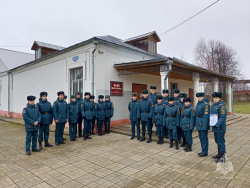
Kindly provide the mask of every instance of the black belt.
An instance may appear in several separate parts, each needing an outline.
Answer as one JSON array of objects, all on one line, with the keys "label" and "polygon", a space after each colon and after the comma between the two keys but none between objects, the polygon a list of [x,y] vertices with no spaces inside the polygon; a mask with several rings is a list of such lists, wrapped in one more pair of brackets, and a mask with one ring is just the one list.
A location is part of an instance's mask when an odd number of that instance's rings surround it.
[{"label": "black belt", "polygon": [[142,113],[150,113],[146,111],[145,111]]},{"label": "black belt", "polygon": [[106,111],[104,110],[98,110],[101,111]]},{"label": "black belt", "polygon": [[184,116],[184,118],[190,118],[190,116]]},{"label": "black belt", "polygon": [[199,116],[197,117],[203,118],[203,116]]},{"label": "black belt", "polygon": [[49,112],[45,112],[47,113],[40,113],[43,114],[49,114]]},{"label": "black belt", "polygon": [[93,111],[91,110],[85,110],[88,111]]},{"label": "black belt", "polygon": [[172,115],[168,116],[169,117],[176,117],[176,115],[174,116],[170,116]]}]

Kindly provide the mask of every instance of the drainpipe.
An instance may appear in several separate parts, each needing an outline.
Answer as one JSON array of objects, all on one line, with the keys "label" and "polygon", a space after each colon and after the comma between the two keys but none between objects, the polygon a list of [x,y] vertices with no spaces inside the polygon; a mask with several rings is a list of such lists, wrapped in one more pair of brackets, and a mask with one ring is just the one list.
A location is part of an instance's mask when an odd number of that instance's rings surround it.
[{"label": "drainpipe", "polygon": [[164,79],[164,89],[168,89],[167,86],[167,79],[172,69],[173,60],[169,60],[166,62],[168,66],[168,70],[166,75]]},{"label": "drainpipe", "polygon": [[91,85],[91,94],[94,95],[94,54],[97,48],[98,42],[99,41],[93,41],[94,45],[94,48],[92,52],[92,70]]},{"label": "drainpipe", "polygon": [[11,72],[7,71],[8,77],[8,115],[10,115],[10,73]]}]

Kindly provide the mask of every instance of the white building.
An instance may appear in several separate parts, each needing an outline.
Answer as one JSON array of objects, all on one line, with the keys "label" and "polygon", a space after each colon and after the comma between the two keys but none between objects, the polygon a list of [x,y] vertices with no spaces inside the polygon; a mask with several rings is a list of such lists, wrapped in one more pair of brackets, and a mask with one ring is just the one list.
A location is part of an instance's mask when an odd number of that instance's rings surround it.
[{"label": "white building", "polygon": [[[160,39],[156,32],[152,32],[125,40],[118,39],[112,36],[105,36],[95,37],[66,48],[35,41],[32,47],[35,51],[35,55],[25,54],[26,58],[20,58],[16,57],[10,53],[5,58],[3,55],[6,50],[0,49],[0,78],[1,82],[0,89],[0,115],[4,115],[8,116],[22,118],[21,113],[27,102],[25,98],[29,95],[36,95],[38,100],[40,91],[48,91],[48,101],[53,102],[56,100],[58,91],[63,90],[69,96],[77,91],[83,92],[88,91],[95,95],[97,101],[98,95],[110,95],[115,107],[115,113],[113,119],[112,125],[128,122],[128,112],[127,107],[128,103],[131,99],[131,92],[138,92],[140,95],[142,89],[149,89],[151,85],[157,86],[157,91],[159,94],[164,87],[164,80],[166,77],[165,87],[169,89],[171,93],[176,88],[190,96],[196,105],[197,100],[195,96],[196,92],[200,91],[199,82],[212,82],[214,91],[218,91],[218,82],[222,81],[227,83],[228,112],[232,112],[231,93],[231,82],[234,78],[229,76],[213,72],[180,60],[176,58],[172,58],[157,54],[157,43]],[[11,52],[16,55],[19,52]]]}]

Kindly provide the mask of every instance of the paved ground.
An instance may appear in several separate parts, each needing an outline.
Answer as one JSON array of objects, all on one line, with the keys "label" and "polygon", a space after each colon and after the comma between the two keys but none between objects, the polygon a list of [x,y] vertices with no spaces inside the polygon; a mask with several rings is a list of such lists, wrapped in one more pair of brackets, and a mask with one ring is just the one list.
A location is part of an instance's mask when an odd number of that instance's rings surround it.
[{"label": "paved ground", "polygon": [[[77,142],[70,142],[67,136],[66,144],[51,148],[45,148],[39,153],[34,153],[30,156],[25,155],[25,132],[23,126],[0,121],[0,187],[89,187],[172,187],[250,187],[250,118],[246,119],[239,119],[228,127],[226,137],[227,151],[229,159],[232,163],[233,167],[233,171],[224,175],[216,170],[217,166],[211,156],[216,153],[216,147],[213,138],[213,134],[209,132],[209,137],[210,145],[209,156],[205,158],[199,158],[196,153],[200,151],[200,146],[198,138],[194,138],[193,152],[186,153],[182,150],[178,150],[168,148],[169,144],[158,145],[154,142],[149,144],[135,140],[130,141],[129,136],[113,133],[100,137],[94,135],[92,140],[84,141],[78,138]],[[50,143],[54,142],[54,133],[51,132]]]}]

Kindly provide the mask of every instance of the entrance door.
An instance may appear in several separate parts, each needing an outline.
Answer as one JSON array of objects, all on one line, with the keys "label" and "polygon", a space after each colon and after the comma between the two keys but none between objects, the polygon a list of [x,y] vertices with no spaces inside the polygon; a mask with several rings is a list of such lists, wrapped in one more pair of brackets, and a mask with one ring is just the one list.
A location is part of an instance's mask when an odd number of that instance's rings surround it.
[{"label": "entrance door", "polygon": [[142,98],[142,90],[146,90],[147,89],[147,85],[145,84],[138,84],[132,83],[132,90],[133,94],[135,91],[138,95],[138,100],[141,100]]},{"label": "entrance door", "polygon": [[82,68],[78,68],[70,70],[70,93],[71,95],[75,95],[76,92],[81,92],[81,97],[82,99],[83,87],[83,68],[81,67]]},{"label": "entrance door", "polygon": [[191,98],[193,106],[194,104],[193,95],[194,97],[193,93],[193,89],[191,88],[189,88],[189,97]]}]

